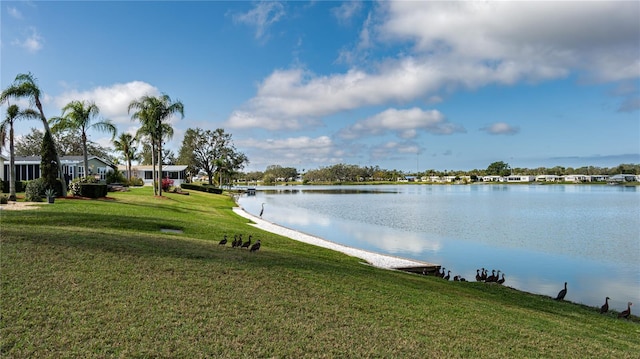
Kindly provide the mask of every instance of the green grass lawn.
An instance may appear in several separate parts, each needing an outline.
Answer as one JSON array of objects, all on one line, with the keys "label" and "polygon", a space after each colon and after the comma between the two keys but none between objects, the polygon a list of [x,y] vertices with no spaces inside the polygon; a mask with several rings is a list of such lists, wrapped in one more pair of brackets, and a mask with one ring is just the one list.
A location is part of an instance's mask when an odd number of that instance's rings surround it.
[{"label": "green grass lawn", "polygon": [[[484,283],[446,282],[440,279],[374,268],[355,258],[257,230],[232,212],[233,201],[229,197],[192,191],[189,196],[167,193],[165,198],[152,197],[151,188],[137,188],[125,193],[110,193],[111,200],[57,199],[54,205],[43,204],[37,209],[0,212],[0,358],[126,357],[327,358],[513,358],[517,357],[636,358],[640,356],[640,326],[635,315],[632,320],[618,320],[615,312],[601,316],[596,309]],[[223,235],[241,234],[262,240],[262,248],[256,253],[217,244]],[[182,230],[180,234],[160,232],[162,228]]]}]

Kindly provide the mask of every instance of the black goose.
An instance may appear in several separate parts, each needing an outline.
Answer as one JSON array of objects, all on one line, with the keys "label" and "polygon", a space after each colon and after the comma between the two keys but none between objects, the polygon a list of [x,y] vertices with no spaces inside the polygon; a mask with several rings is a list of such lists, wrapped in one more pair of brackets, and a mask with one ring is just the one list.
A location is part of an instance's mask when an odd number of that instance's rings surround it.
[{"label": "black goose", "polygon": [[623,318],[628,319],[631,313],[630,308],[632,304],[631,302],[628,302],[628,306],[627,309],[619,313],[618,318]]},{"label": "black goose", "polygon": [[250,252],[254,252],[259,250],[261,245],[261,241],[260,240],[256,240],[258,241],[252,245],[250,249]]},{"label": "black goose", "polygon": [[227,241],[228,241],[227,236],[228,235],[224,235],[224,237],[219,243],[219,245],[226,245]]},{"label": "black goose", "polygon": [[495,273],[497,271],[493,270],[492,269],[492,274],[484,280],[487,282],[495,282],[497,279]]},{"label": "black goose", "polygon": [[608,312],[609,307],[608,303],[609,297],[606,297],[605,299],[605,303],[601,306],[600,311],[601,314],[604,313]]},{"label": "black goose", "polygon": [[249,248],[249,247],[251,244],[251,240],[252,236],[250,234],[249,237],[247,241],[241,244],[241,248]]},{"label": "black goose", "polygon": [[444,279],[448,281],[450,278],[450,272],[452,271],[448,270],[447,273],[447,275],[443,277]]},{"label": "black goose", "polygon": [[503,284],[505,281],[505,277],[503,272],[502,274],[502,278],[497,280],[498,285],[499,284]]},{"label": "black goose", "polygon": [[481,281],[482,279],[482,277],[479,272],[481,271],[478,268],[476,271],[476,275],[475,277],[476,281]]},{"label": "black goose", "polygon": [[234,248],[238,246],[237,241],[238,243],[237,236],[238,235],[234,235],[234,238],[232,242],[232,247]]},{"label": "black goose", "polygon": [[555,299],[556,300],[563,300],[567,293],[567,282],[565,282],[564,285],[564,289],[563,289],[560,291]]}]

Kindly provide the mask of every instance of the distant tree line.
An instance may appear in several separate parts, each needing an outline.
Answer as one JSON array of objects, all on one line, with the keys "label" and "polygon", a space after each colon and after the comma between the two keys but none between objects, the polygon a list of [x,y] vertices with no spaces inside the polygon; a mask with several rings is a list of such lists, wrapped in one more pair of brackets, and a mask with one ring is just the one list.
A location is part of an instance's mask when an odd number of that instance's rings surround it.
[{"label": "distant tree line", "polygon": [[294,181],[301,176],[304,183],[311,183],[328,182],[332,183],[343,182],[374,182],[395,181],[401,178],[411,176],[420,178],[434,176],[454,176],[458,177],[467,176],[474,178],[493,175],[501,176],[516,175],[555,175],[559,176],[577,174],[591,175],[640,174],[640,164],[621,164],[615,167],[607,167],[585,166],[576,168],[557,166],[550,168],[541,167],[535,168],[522,168],[518,167],[512,168],[507,162],[499,161],[490,164],[486,169],[475,169],[468,171],[445,170],[441,171],[432,169],[418,172],[404,172],[395,169],[391,170],[383,169],[378,166],[361,166],[345,164],[338,164],[305,171],[299,174],[296,168],[273,165],[268,166],[264,172],[255,171],[242,174],[242,179],[249,182],[262,181],[266,184],[271,184],[277,182],[289,182]]}]

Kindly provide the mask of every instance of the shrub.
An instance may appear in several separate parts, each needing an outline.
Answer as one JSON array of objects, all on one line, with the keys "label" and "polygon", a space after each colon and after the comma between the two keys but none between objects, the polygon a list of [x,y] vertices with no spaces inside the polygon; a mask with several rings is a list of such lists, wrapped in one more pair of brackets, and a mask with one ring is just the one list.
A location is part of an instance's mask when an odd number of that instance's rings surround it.
[{"label": "shrub", "polygon": [[25,191],[25,200],[31,202],[41,202],[45,192],[46,188],[46,183],[45,179],[41,177],[41,178],[36,179],[28,182]]},{"label": "shrub", "polygon": [[162,190],[165,191],[169,191],[170,187],[172,187],[174,183],[174,180],[167,178],[163,178],[162,181]]},{"label": "shrub", "polygon": [[129,185],[132,186],[144,186],[144,182],[142,178],[134,177],[132,177],[130,182]]},{"label": "shrub", "polygon": [[117,168],[112,171],[107,172],[106,175],[106,182],[107,184],[116,183],[126,183],[126,179],[122,173]]},{"label": "shrub", "polygon": [[69,190],[74,193],[73,194],[78,196],[82,196],[80,186],[83,184],[92,183],[96,183],[99,181],[94,178],[96,177],[89,176],[87,177],[77,178],[71,181],[69,188]]},{"label": "shrub", "polygon": [[[27,182],[25,181],[16,181],[15,184],[16,192],[24,192],[26,187]],[[4,181],[0,180],[0,187],[4,193],[9,193],[10,191],[10,181]]]},{"label": "shrub", "polygon": [[2,195],[1,197],[0,195],[0,204],[8,204],[8,197],[6,195]]},{"label": "shrub", "polygon": [[82,197],[93,198],[97,198],[106,197],[108,190],[107,184],[91,183],[82,183],[78,186],[80,187],[79,191],[79,195]]}]

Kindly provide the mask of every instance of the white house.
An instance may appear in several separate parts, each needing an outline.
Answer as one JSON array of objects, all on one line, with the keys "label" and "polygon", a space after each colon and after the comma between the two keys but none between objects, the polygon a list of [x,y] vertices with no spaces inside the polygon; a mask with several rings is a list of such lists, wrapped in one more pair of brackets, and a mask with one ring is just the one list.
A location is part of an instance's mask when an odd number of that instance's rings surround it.
[{"label": "white house", "polygon": [[[40,168],[41,160],[41,156],[15,156],[15,167],[16,181],[28,181],[42,177]],[[64,156],[59,159],[62,163],[63,171],[68,180],[72,180],[76,178],[85,176],[84,164],[83,156]],[[95,156],[88,156],[89,175],[96,175],[98,179],[104,181],[108,172],[113,171],[114,166],[111,162]],[[10,172],[9,165],[9,160],[5,157],[0,156],[2,167],[0,175],[4,181],[8,181]]]},{"label": "white house", "polygon": [[578,174],[571,174],[573,175],[568,175],[562,176],[564,182],[572,182],[577,183],[586,182],[590,182],[591,180],[591,176]]},{"label": "white house", "polygon": [[535,181],[536,177],[535,176],[527,175],[510,175],[505,178],[507,183],[508,182],[531,182]]},{"label": "white house", "polygon": [[[162,165],[163,174],[163,178],[168,178],[174,181],[174,186],[179,187],[186,182],[186,173],[187,165]],[[149,165],[132,165],[131,172],[131,178],[141,178],[145,185],[153,185],[153,166]],[[118,170],[122,172],[125,177],[127,177],[127,165],[118,165]]]},{"label": "white house", "polygon": [[615,174],[617,175],[610,176],[607,181],[608,183],[612,183],[612,184],[616,183],[633,182],[640,182],[640,175],[628,174]]},{"label": "white house", "polygon": [[503,182],[504,180],[502,176],[490,175],[492,176],[483,176],[482,179],[483,182]]},{"label": "white house", "polygon": [[557,175],[537,175],[535,179],[536,181],[545,182],[558,182],[562,180],[562,177]]}]

